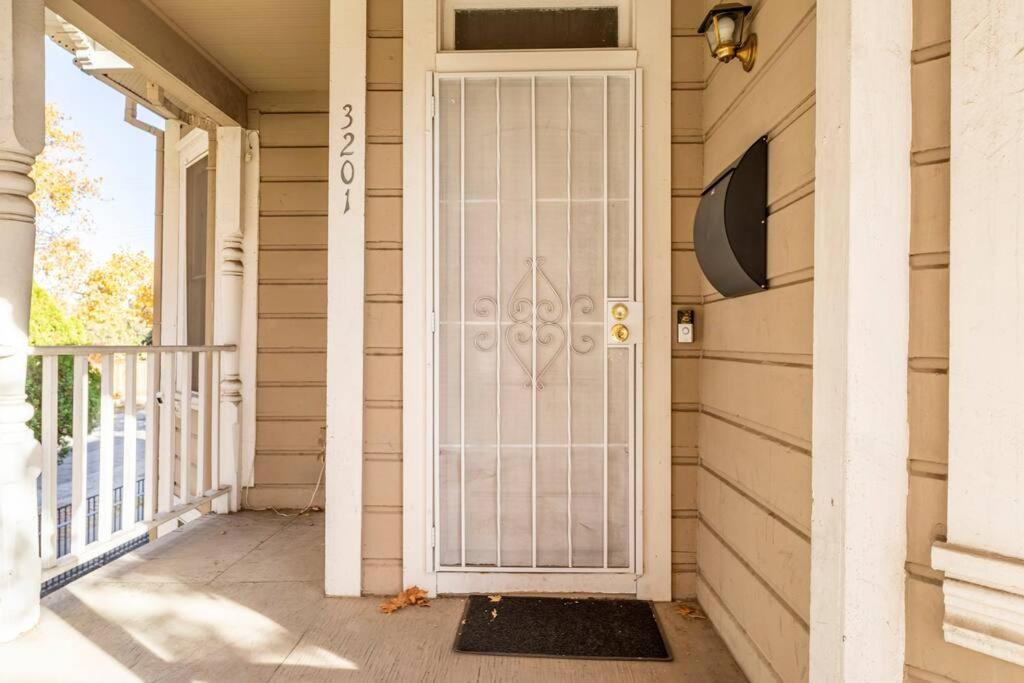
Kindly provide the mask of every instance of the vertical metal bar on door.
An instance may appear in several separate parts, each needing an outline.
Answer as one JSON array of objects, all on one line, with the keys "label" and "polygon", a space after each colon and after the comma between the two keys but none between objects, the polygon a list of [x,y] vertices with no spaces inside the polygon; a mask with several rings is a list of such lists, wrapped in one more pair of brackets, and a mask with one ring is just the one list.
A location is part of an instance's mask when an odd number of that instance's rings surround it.
[{"label": "vertical metal bar on door", "polygon": [[433,153],[431,161],[432,167],[432,215],[433,219],[431,264],[432,278],[432,289],[430,313],[431,345],[431,357],[433,365],[431,370],[432,384],[431,396],[432,454],[433,470],[431,479],[433,494],[433,517],[430,522],[431,556],[434,568],[440,567],[440,542],[437,532],[441,523],[440,506],[440,377],[439,372],[440,345],[439,341],[440,331],[439,317],[440,313],[440,268],[441,264],[440,237],[441,224],[440,219],[441,194],[440,189],[440,105],[440,78],[435,76],[431,83],[429,106],[432,118],[430,142]]},{"label": "vertical metal bar on door", "polygon": [[459,207],[460,213],[459,223],[460,227],[460,354],[460,535],[461,566],[466,567],[466,525],[465,495],[466,485],[465,478],[466,470],[465,461],[466,457],[465,420],[465,339],[466,335],[465,316],[465,203],[465,136],[466,80],[463,76],[460,80],[460,199]]},{"label": "vertical metal bar on door", "polygon": [[537,390],[537,262],[537,187],[536,172],[537,168],[536,149],[536,76],[531,76],[531,198],[532,230],[531,245],[532,291],[531,295],[532,307],[532,331],[531,340],[532,350],[531,373],[531,456],[532,566],[537,568]]},{"label": "vertical metal bar on door", "polygon": [[[606,303],[609,293],[608,288],[609,278],[608,270],[609,262],[609,239],[608,190],[609,164],[608,141],[609,136],[608,115],[609,111],[608,78],[606,74],[603,78],[603,123],[602,130],[603,152],[602,202],[603,216],[603,252],[604,256],[603,275]],[[608,534],[609,530],[608,513],[608,473],[609,465],[608,424],[609,420],[608,371],[610,356],[606,346],[603,361],[604,400],[603,421],[604,426],[603,459],[603,567],[608,568]],[[604,314],[607,318],[607,302]],[[605,336],[609,335],[606,329]]]},{"label": "vertical metal bar on door", "polygon": [[500,343],[502,314],[501,301],[501,222],[502,218],[501,207],[501,76],[495,78],[496,130],[496,160],[495,164],[496,172],[495,201],[496,219],[495,255],[496,259],[496,287],[495,304],[496,326],[494,346],[496,354],[496,381],[495,388],[496,410],[496,566],[502,567],[501,551],[502,547],[502,510],[501,506],[502,494],[502,468],[501,403],[502,367],[501,360],[502,352]]},{"label": "vertical metal bar on door", "polygon": [[[637,146],[642,134],[636,122],[641,112],[637,110],[642,104],[642,93],[638,92],[637,72],[630,79],[629,121],[630,141],[629,177],[630,255],[629,259],[631,296],[633,301],[642,301],[642,288],[636,279],[636,267],[637,255],[642,253],[642,204],[637,206],[636,197],[643,194],[637,190],[642,180],[642,175],[637,173]],[[628,502],[630,514],[629,519],[629,564],[635,573],[642,573],[642,557],[637,553],[636,524],[638,516],[642,514],[642,488],[637,495],[636,475],[638,443],[642,443],[642,419],[638,431],[637,426],[638,405],[637,396],[642,394],[642,367],[639,360],[642,350],[635,343],[632,350],[631,395],[628,452]]]},{"label": "vertical metal bar on door", "polygon": [[572,500],[572,418],[572,304],[571,281],[572,261],[571,256],[572,246],[572,78],[570,74],[566,79],[567,96],[566,119],[567,124],[566,133],[566,221],[566,267],[567,337],[569,343],[566,344],[567,386],[567,409],[566,484],[566,501],[567,515],[566,522],[567,544],[567,563],[569,567],[573,566]]}]

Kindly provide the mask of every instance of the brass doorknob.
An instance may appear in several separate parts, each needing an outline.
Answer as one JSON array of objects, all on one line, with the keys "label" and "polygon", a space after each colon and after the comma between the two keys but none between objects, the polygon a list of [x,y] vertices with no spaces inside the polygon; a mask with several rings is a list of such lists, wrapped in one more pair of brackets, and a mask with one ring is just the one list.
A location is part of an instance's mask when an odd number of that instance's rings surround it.
[{"label": "brass doorknob", "polygon": [[618,342],[623,343],[629,339],[630,333],[628,327],[620,323],[616,323],[611,329],[611,337]]},{"label": "brass doorknob", "polygon": [[611,314],[614,319],[620,321],[625,319],[628,315],[629,311],[627,306],[623,303],[618,303],[613,305],[611,309]]}]

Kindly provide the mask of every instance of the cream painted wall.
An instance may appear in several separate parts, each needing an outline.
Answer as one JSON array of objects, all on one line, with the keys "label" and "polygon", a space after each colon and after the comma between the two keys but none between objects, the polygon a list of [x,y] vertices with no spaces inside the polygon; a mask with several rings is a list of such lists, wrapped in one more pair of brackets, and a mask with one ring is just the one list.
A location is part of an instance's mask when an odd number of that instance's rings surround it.
[{"label": "cream painted wall", "polygon": [[672,322],[679,308],[695,309],[698,331],[693,344],[672,343],[672,574],[674,599],[696,596],[697,544],[697,429],[699,414],[699,401],[697,395],[697,375],[703,324],[699,273],[693,249],[693,221],[702,187],[703,134],[701,105],[704,85],[704,57],[707,42],[695,32],[703,15],[703,3],[696,0],[675,0],[673,4],[672,37]]},{"label": "cream painted wall", "polygon": [[368,2],[367,79],[367,157],[365,328],[363,481],[364,528],[363,533],[363,592],[369,594],[392,594],[402,589],[402,207],[402,0],[374,0]]},{"label": "cream painted wall", "polygon": [[908,372],[910,433],[906,610],[906,675],[908,681],[944,680],[1001,683],[1024,680],[1024,668],[945,642],[942,629],[943,615],[942,573],[931,568],[932,541],[945,540],[947,515],[949,303],[950,20],[950,0],[914,0],[914,40],[912,57],[913,125],[911,165],[912,216],[910,254],[911,302],[910,347]]},{"label": "cream painted wall", "polygon": [[[705,186],[762,134],[769,136],[768,221],[768,291],[735,299],[722,299],[704,279],[688,246],[690,225],[678,225],[673,293],[677,304],[698,296],[698,350],[675,348],[676,445],[689,446],[695,429],[698,443],[696,547],[696,595],[751,680],[803,681],[808,675],[810,536],[810,476],[814,180],[815,6],[813,0],[761,0],[749,18],[760,42],[754,71],[746,74],[738,64],[721,65],[710,58],[703,39],[676,38],[674,81],[704,83],[698,120],[704,149],[676,139],[676,221],[692,222],[692,203],[678,194]],[[692,27],[712,3],[695,0],[680,4]],[[677,89],[675,120],[686,121],[695,104]],[[682,490],[689,468],[680,464],[676,469]]]},{"label": "cream painted wall", "polygon": [[[327,141],[327,94],[276,93],[250,96],[250,126],[261,134],[259,242],[255,484],[242,501],[246,507],[303,507],[308,501],[321,466],[319,459],[321,431],[325,420]],[[316,502],[323,504],[322,488]]]},{"label": "cream painted wall", "polygon": [[[308,501],[319,472],[320,433],[325,421],[326,375],[327,94],[322,92],[261,93],[250,97],[250,125],[261,132],[261,174],[256,465],[254,487],[248,491],[247,506],[303,507]],[[365,339],[364,394],[364,474],[363,593],[384,594],[401,591],[401,271],[402,128],[401,123],[401,0],[374,0],[368,8]],[[322,488],[315,501],[323,505]]]}]

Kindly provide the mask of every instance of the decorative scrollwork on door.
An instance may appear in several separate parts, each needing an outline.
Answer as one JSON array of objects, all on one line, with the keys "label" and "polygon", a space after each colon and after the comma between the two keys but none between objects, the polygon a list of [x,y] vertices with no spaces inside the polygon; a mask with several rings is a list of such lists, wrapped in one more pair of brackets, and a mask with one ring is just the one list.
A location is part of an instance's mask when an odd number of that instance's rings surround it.
[{"label": "decorative scrollwork on door", "polygon": [[[474,301],[473,308],[473,312],[476,317],[485,319],[495,315],[497,311],[497,300],[493,297],[487,296],[483,296],[478,298]],[[473,341],[474,347],[481,351],[486,352],[491,350],[495,347],[496,339],[495,333],[489,330],[483,330],[475,335]]]},{"label": "decorative scrollwork on door", "polygon": [[[521,347],[531,343],[536,329],[537,356],[535,361],[539,366],[536,376],[536,387],[538,391],[544,388],[543,378],[567,346],[578,355],[590,353],[596,346],[592,336],[584,334],[579,339],[579,344],[570,341],[564,322],[566,307],[561,293],[544,269],[545,257],[524,259],[525,271],[510,294],[505,309],[507,319],[502,337],[506,347],[525,377],[524,388],[532,388],[535,374],[531,371],[532,358],[524,356]],[[473,303],[473,315],[485,319],[494,316],[497,310],[496,298],[483,295]],[[474,347],[483,352],[495,350],[495,334],[486,329],[476,334],[473,340]],[[595,308],[593,299],[586,295],[578,295],[571,302],[572,311],[585,315],[592,313]],[[534,299],[534,283],[536,283],[536,303]]]}]

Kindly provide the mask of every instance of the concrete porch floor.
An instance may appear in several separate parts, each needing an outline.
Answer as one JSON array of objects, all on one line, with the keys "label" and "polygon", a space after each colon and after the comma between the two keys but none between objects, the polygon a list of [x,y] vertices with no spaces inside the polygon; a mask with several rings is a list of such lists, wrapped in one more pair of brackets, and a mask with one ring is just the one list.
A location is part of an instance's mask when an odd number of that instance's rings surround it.
[{"label": "concrete porch floor", "polygon": [[0,681],[232,681],[335,680],[410,681],[589,680],[730,682],[746,680],[708,621],[682,618],[670,603],[656,606],[675,660],[671,663],[570,660],[460,655],[451,648],[464,605],[461,598],[435,599],[429,608],[408,608],[390,616],[378,613],[379,598],[326,598],[323,594],[324,515],[316,513],[287,519],[271,513],[246,512],[227,516],[209,515],[88,575],[44,599],[39,626],[15,642],[0,645]]}]

